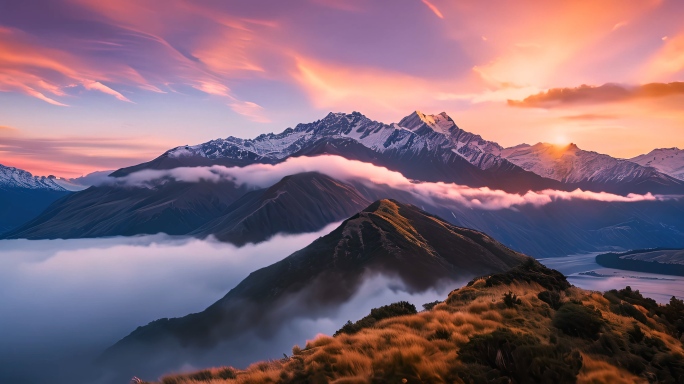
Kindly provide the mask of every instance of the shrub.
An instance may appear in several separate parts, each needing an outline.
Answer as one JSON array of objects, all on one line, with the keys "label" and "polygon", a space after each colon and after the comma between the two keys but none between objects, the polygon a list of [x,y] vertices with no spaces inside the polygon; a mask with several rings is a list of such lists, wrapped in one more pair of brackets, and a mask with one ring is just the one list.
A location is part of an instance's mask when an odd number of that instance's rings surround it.
[{"label": "shrub", "polygon": [[368,316],[361,319],[354,323],[348,321],[342,328],[335,332],[334,336],[337,336],[341,334],[352,334],[356,333],[362,329],[372,327],[377,322],[381,320],[393,317],[414,314],[418,313],[414,305],[405,301],[399,302],[377,308],[373,308]]},{"label": "shrub", "polygon": [[443,340],[449,340],[451,337],[451,332],[445,329],[438,329],[434,334],[429,337],[428,336],[428,340],[436,340],[434,339]]},{"label": "shrub", "polygon": [[540,300],[548,305],[555,310],[557,310],[561,307],[562,303],[560,293],[553,291],[542,291],[537,296]]},{"label": "shrub", "polygon": [[486,286],[509,285],[516,281],[530,283],[534,282],[548,290],[561,291],[570,287],[569,283],[563,274],[555,270],[550,269],[544,266],[540,263],[530,258],[522,265],[516,267],[506,272],[493,275],[486,279]]},{"label": "shrub", "polygon": [[[490,334],[473,336],[467,344],[462,347],[459,353],[459,358],[465,363],[484,366],[496,372],[489,372],[486,378],[500,377],[509,378],[509,380],[498,380],[504,382],[512,381],[521,383],[534,382],[556,382],[560,383],[575,382],[578,373],[582,366],[582,360],[579,353],[563,346],[542,344],[533,336],[514,333],[506,329],[498,329]],[[482,380],[482,373],[488,370],[472,366],[465,374],[466,382],[478,381]]]},{"label": "shrub", "polygon": [[515,305],[519,305],[523,302],[518,298],[516,294],[511,291],[507,292],[509,293],[504,293],[503,296],[503,301],[506,306],[506,307],[511,308],[515,306]]},{"label": "shrub", "polygon": [[611,305],[611,311],[617,314],[631,317],[643,324],[647,324],[647,317],[633,305],[627,302],[625,302],[615,305]]},{"label": "shrub", "polygon": [[584,306],[573,303],[566,303],[559,308],[554,317],[552,322],[553,326],[559,329],[566,334],[572,336],[596,340],[603,324],[603,320],[600,311],[591,309]]},{"label": "shrub", "polygon": [[436,305],[441,303],[441,301],[437,300],[435,301],[423,304],[422,306],[424,310],[428,311],[433,309]]},{"label": "shrub", "polygon": [[641,329],[637,324],[634,324],[632,329],[627,331],[627,333],[630,337],[630,340],[636,343],[639,343],[644,339],[645,335]]}]

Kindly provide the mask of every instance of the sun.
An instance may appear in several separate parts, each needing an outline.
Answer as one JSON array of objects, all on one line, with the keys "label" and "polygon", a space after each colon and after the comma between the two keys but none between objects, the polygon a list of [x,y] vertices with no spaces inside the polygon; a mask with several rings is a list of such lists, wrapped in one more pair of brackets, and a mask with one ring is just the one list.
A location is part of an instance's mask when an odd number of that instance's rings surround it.
[{"label": "sun", "polygon": [[569,140],[565,134],[557,134],[551,138],[550,143],[555,145],[558,146],[563,146],[569,144]]}]

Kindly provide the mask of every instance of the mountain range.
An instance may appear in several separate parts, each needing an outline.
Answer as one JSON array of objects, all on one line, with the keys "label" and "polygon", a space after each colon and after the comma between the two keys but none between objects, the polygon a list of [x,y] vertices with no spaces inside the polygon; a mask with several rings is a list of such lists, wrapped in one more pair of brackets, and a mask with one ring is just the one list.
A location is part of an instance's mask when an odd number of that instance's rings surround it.
[{"label": "mountain range", "polygon": [[664,173],[684,181],[684,150],[674,147],[672,148],[667,148],[655,149],[647,154],[641,155],[629,160],[646,167],[652,167],[663,173]]},{"label": "mountain range", "polygon": [[[557,146],[544,143],[506,148],[459,128],[447,114],[428,115],[415,111],[397,123],[385,124],[373,121],[357,112],[349,114],[331,113],[321,120],[287,129],[279,134],[265,134],[249,140],[230,137],[198,145],[173,148],[152,161],[112,172],[108,178],[90,177],[100,184],[71,194],[53,178],[38,178],[14,169],[17,176],[4,180],[21,180],[21,188],[11,190],[30,194],[44,189],[55,197],[42,204],[28,204],[31,209],[21,214],[8,214],[15,219],[6,229],[5,238],[74,238],[163,233],[201,237],[213,236],[238,245],[265,240],[277,233],[301,233],[320,229],[327,224],[341,220],[375,200],[389,198],[417,205],[456,224],[485,231],[514,249],[539,257],[557,256],[580,252],[610,251],[657,246],[676,247],[684,245],[682,206],[677,199],[630,203],[558,200],[543,206],[521,206],[514,209],[480,209],[418,196],[410,192],[360,179],[342,181],[322,174],[294,174],[262,189],[229,181],[191,183],[166,180],[153,185],[135,186],[115,182],[142,170],[158,170],[217,165],[241,167],[252,164],[277,164],[293,158],[335,155],[395,170],[414,181],[447,182],[519,193],[549,189],[570,191],[578,188],[622,194],[643,193],[684,194],[684,182],[659,171],[654,167],[582,150],[575,145]],[[678,162],[684,158],[674,149],[647,155],[664,170],[676,172]]]},{"label": "mountain range", "polygon": [[[118,177],[143,169],[168,169],[184,166],[205,166],[210,165],[241,166],[257,163],[273,164],[294,156],[326,154],[334,154],[387,167],[415,180],[452,182],[473,187],[488,187],[513,192],[547,189],[572,190],[578,188],[624,194],[631,193],[684,193],[684,181],[653,167],[592,152],[580,150],[576,145],[556,146],[550,144],[524,145],[507,148],[459,128],[447,114],[427,115],[416,110],[398,123],[386,124],[374,121],[357,112],[349,114],[331,113],[321,120],[287,129],[278,134],[265,134],[249,140],[232,137],[213,140],[199,145],[176,147],[149,162],[115,171],[111,176]],[[684,156],[670,161],[684,166]],[[669,166],[661,166],[662,170],[674,168]]]},{"label": "mountain range", "polygon": [[53,176],[34,176],[26,171],[12,167],[8,167],[0,164],[0,207],[0,234],[21,225],[28,219],[38,215],[53,202],[62,197],[69,194],[69,190],[60,184],[60,180]]},{"label": "mountain range", "polygon": [[211,235],[221,240],[241,245],[263,241],[278,233],[301,233],[319,230],[328,224],[342,220],[377,199],[390,198],[420,206],[427,211],[445,218],[453,224],[486,232],[509,247],[536,257],[550,257],[586,252],[600,252],[657,246],[670,247],[684,246],[684,206],[677,200],[661,200],[634,202],[616,202],[569,200],[558,200],[542,206],[525,205],[512,209],[474,209],[450,200],[429,199],[401,189],[360,179],[342,181],[320,173],[307,172],[288,176],[265,188],[255,189],[229,181],[214,183],[167,182],[150,188],[145,187],[102,185],[69,195],[54,203],[35,219],[5,234],[5,238],[77,238],[164,233],[175,235],[188,235],[203,238]]}]

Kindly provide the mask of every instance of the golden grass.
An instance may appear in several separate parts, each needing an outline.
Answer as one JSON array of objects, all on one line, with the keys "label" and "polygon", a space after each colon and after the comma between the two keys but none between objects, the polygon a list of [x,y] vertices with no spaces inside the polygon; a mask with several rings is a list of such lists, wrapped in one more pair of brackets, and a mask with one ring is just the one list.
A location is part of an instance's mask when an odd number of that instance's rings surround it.
[{"label": "golden grass", "polygon": [[647,383],[648,381],[642,378],[640,378],[626,371],[608,363],[591,357],[585,354],[582,354],[583,360],[583,365],[578,376],[578,384],[605,384],[603,383],[620,384]]},{"label": "golden grass", "polygon": [[[214,380],[210,383],[245,383],[298,382],[306,378],[340,384],[366,383],[383,374],[405,374],[408,382],[445,382],[445,377],[464,367],[459,360],[459,349],[477,335],[488,334],[500,328],[533,336],[546,346],[559,337],[582,353],[583,365],[577,378],[579,383],[624,383],[643,382],[644,380],[611,363],[609,356],[590,352],[593,341],[565,336],[551,325],[554,310],[537,298],[538,293],[546,289],[536,284],[513,284],[509,286],[487,287],[482,279],[472,285],[451,292],[447,302],[437,305],[431,310],[412,315],[391,318],[380,321],[371,328],[363,329],[354,335],[342,334],[336,337],[321,335],[307,341],[305,348],[293,347],[293,357],[279,361],[258,363],[236,373],[236,379]],[[634,326],[634,319],[610,313],[610,303],[601,294],[572,287],[564,292],[563,301],[573,300],[600,310],[610,329],[617,335],[623,335]],[[682,353],[682,343],[664,332],[653,320],[649,320],[654,328],[639,324],[646,336],[661,339],[671,351]],[[502,301],[502,295],[511,289],[521,299],[521,304],[507,309]],[[190,380],[182,383],[200,383]],[[475,297],[464,301],[464,297]]]}]

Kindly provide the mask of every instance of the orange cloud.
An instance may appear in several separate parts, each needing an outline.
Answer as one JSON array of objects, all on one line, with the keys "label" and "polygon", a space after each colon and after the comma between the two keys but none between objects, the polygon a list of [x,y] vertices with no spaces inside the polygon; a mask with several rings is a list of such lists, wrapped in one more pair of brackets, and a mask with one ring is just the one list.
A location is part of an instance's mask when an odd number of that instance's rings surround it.
[{"label": "orange cloud", "polygon": [[595,86],[583,85],[573,88],[554,88],[544,92],[529,96],[522,100],[508,100],[508,105],[518,107],[552,108],[565,106],[569,104],[591,104],[617,102],[634,99],[643,98],[657,98],[678,95],[684,95],[684,82],[674,82],[670,83],[653,83],[632,87],[628,87],[616,84],[605,84],[601,86]]},{"label": "orange cloud", "polygon": [[158,138],[153,140],[140,138],[86,137],[34,137],[22,135],[0,136],[0,156],[3,165],[12,166],[23,169],[38,175],[46,175],[51,174],[64,177],[73,177],[103,169],[113,169],[138,164],[152,159],[175,144],[160,142]]},{"label": "orange cloud", "polygon": [[649,61],[644,70],[648,77],[655,79],[667,78],[675,74],[684,72],[684,33],[674,37],[662,37],[663,45]]},{"label": "orange cloud", "polygon": [[435,15],[441,19],[445,19],[443,15],[437,7],[429,1],[427,0],[421,0],[423,4],[425,4]]}]

